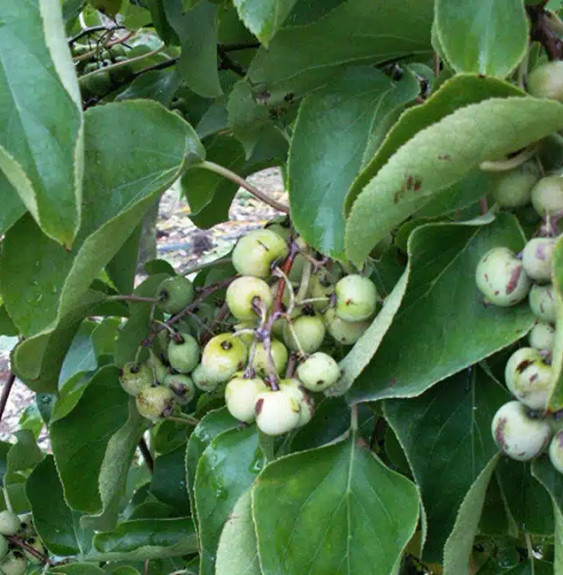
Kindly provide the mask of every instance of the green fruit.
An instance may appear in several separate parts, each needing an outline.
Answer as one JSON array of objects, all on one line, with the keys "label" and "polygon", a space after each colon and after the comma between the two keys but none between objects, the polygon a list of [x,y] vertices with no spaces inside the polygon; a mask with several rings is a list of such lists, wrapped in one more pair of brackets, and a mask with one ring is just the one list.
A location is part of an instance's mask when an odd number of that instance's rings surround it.
[{"label": "green fruit", "polygon": [[229,286],[226,293],[226,303],[232,315],[239,320],[255,320],[257,317],[257,312],[255,306],[260,304],[264,306],[265,310],[269,310],[273,302],[273,300],[270,288],[266,282],[256,277],[250,276],[244,276],[234,280]]},{"label": "green fruit", "polygon": [[7,540],[4,536],[0,534],[0,562],[8,553],[9,549],[9,545]]},{"label": "green fruit", "polygon": [[[274,371],[275,375],[280,375],[285,371],[289,356],[287,349],[281,342],[275,339],[271,339],[271,352]],[[259,342],[256,346],[252,363],[252,366],[258,374],[264,377],[270,375],[270,372],[267,353],[263,343]]]},{"label": "green fruit", "polygon": [[346,321],[355,322],[367,320],[375,313],[378,297],[376,286],[370,279],[356,274],[345,276],[335,285],[336,305],[335,311],[337,316]]},{"label": "green fruit", "polygon": [[323,321],[320,316],[314,316],[304,315],[291,322],[292,332],[288,323],[284,327],[284,343],[292,350],[297,351],[301,349],[305,354],[309,354],[318,350],[322,345],[326,333],[326,329]]},{"label": "green fruit", "polygon": [[530,418],[524,405],[517,401],[511,401],[499,408],[492,421],[492,435],[499,448],[507,455],[513,459],[520,461],[526,461],[532,459],[540,454],[548,443],[551,436],[551,429],[546,420]]},{"label": "green fruit", "polygon": [[279,390],[291,395],[299,402],[300,412],[298,427],[305,425],[311,420],[314,414],[314,403],[311,397],[306,393],[299,380],[294,378],[289,379],[284,379],[279,382]]},{"label": "green fruit", "polygon": [[18,532],[21,527],[21,523],[19,518],[16,514],[9,510],[4,510],[0,512],[0,534],[5,535],[14,535]]},{"label": "green fruit", "polygon": [[270,275],[272,265],[276,262],[285,259],[289,253],[289,249],[287,244],[283,238],[274,232],[267,229],[260,229],[252,231],[240,238],[235,247],[232,254],[232,263],[239,274],[265,278]]},{"label": "green fruit", "polygon": [[132,396],[136,396],[142,390],[153,385],[154,381],[154,377],[152,369],[147,364],[139,362],[129,362],[123,366],[120,370],[119,380],[121,385],[125,392]]},{"label": "green fruit", "polygon": [[9,552],[0,565],[0,573],[3,575],[22,575],[26,573],[27,567],[27,562],[25,556],[18,550],[14,550]]},{"label": "green fruit", "polygon": [[287,226],[282,223],[274,222],[273,223],[267,224],[265,228],[266,229],[273,232],[277,234],[281,237],[288,243],[291,238],[291,228],[288,224]]},{"label": "green fruit", "polygon": [[203,351],[201,363],[206,372],[210,382],[221,383],[225,382],[231,379],[236,372],[243,369],[248,358],[248,351],[245,345],[241,342],[239,338],[230,333],[224,333],[214,337],[208,342]]},{"label": "green fruit", "polygon": [[303,255],[299,253],[295,257],[290,271],[288,277],[291,282],[297,284],[301,282],[302,277],[303,269],[307,260]]},{"label": "green fruit", "polygon": [[302,383],[304,387],[312,391],[321,391],[330,387],[336,383],[340,376],[340,370],[337,363],[332,357],[325,353],[321,352],[316,352],[299,364],[296,373],[298,378]]},{"label": "green fruit", "polygon": [[211,378],[201,363],[194,370],[191,375],[192,380],[196,387],[202,391],[207,392],[211,392],[215,390],[218,386],[218,382]]},{"label": "green fruit", "polygon": [[26,513],[18,516],[20,521],[20,529],[18,535],[24,538],[30,537],[34,536],[36,532],[34,527],[32,513]]},{"label": "green fruit", "polygon": [[505,369],[505,379],[508,390],[523,404],[533,410],[546,410],[552,387],[551,383],[552,371],[550,367],[544,363],[542,356],[536,349],[525,347],[514,352],[507,362]]},{"label": "green fruit", "polygon": [[157,306],[166,313],[171,314],[175,314],[181,311],[193,301],[194,297],[194,289],[190,280],[183,276],[175,276],[166,279],[160,284],[157,290],[156,295],[158,302]]},{"label": "green fruit", "polygon": [[497,247],[488,251],[481,259],[476,269],[475,280],[478,288],[484,296],[486,302],[503,307],[515,305],[524,299],[529,291],[531,283],[523,268],[522,262],[517,258],[511,250],[505,247]]},{"label": "green fruit", "polygon": [[196,339],[191,335],[184,333],[179,333],[172,337],[169,343],[168,350],[168,360],[172,368],[177,371],[183,373],[188,373],[195,369],[199,361],[200,352],[199,351],[199,345]]},{"label": "green fruit", "polygon": [[245,378],[241,373],[229,381],[225,390],[225,399],[227,407],[232,416],[241,421],[249,423],[255,420],[255,404],[257,396],[261,393],[266,392],[268,388],[261,378]]},{"label": "green fruit", "polygon": [[126,64],[128,58],[124,56],[117,56],[115,59],[115,64],[123,64],[117,67],[112,67],[108,70],[112,81],[117,84],[121,84],[130,78],[134,73],[134,69],[130,64]]},{"label": "green fruit", "polygon": [[540,216],[552,215],[556,215],[563,212],[563,177],[559,175],[551,175],[540,179],[532,189],[531,196],[533,207]]},{"label": "green fruit", "polygon": [[167,417],[172,414],[175,402],[174,392],[166,387],[159,386],[157,387],[151,387],[143,390],[136,396],[136,403],[137,409],[140,415],[150,420],[155,421]]},{"label": "green fruit", "polygon": [[556,60],[538,66],[528,75],[527,82],[527,87],[530,94],[539,98],[547,98],[557,100],[563,103],[563,62]]},{"label": "green fruit", "polygon": [[112,88],[113,84],[108,71],[103,69],[98,69],[96,64],[93,69],[87,65],[84,69],[85,75],[79,78],[79,85],[83,98],[92,98],[98,96],[103,96],[109,92]]},{"label": "green fruit", "polygon": [[500,207],[513,208],[524,206],[530,203],[531,199],[531,192],[532,186],[538,181],[538,170],[535,162],[531,161],[525,163],[514,170],[498,173],[492,175],[492,194],[495,201]]},{"label": "green fruit", "polygon": [[[28,545],[43,555],[45,555],[45,548],[41,540],[37,537],[31,537],[26,539],[26,544]],[[39,565],[43,564],[43,561],[28,551],[25,551],[25,556],[28,562],[34,565]]]},{"label": "green fruit", "polygon": [[164,380],[163,385],[173,391],[177,403],[181,405],[186,405],[195,397],[195,387],[193,381],[189,376],[182,374],[168,374]]},{"label": "green fruit", "polygon": [[529,296],[529,304],[532,311],[536,318],[542,321],[550,323],[556,323],[556,301],[554,292],[551,284],[545,285],[540,285],[534,284],[531,289]]},{"label": "green fruit", "polygon": [[247,320],[238,323],[234,325],[235,333],[241,331],[252,330],[252,333],[249,332],[237,334],[237,336],[244,344],[248,349],[252,343],[254,339],[254,331],[257,327],[256,321]]},{"label": "green fruit", "polygon": [[563,474],[563,430],[559,430],[553,437],[550,443],[549,450],[549,457],[552,464],[558,472]]},{"label": "green fruit", "polygon": [[316,311],[321,312],[325,311],[330,306],[330,297],[334,292],[334,285],[331,284],[325,285],[321,279],[317,275],[313,275],[310,279],[308,289],[308,298],[317,299],[321,301],[313,302],[313,306]]},{"label": "green fruit", "polygon": [[329,308],[323,315],[325,325],[329,334],[338,342],[344,345],[352,345],[360,338],[370,325],[372,321],[356,322],[349,322],[344,320],[337,316],[334,308]]},{"label": "green fruit", "polygon": [[152,371],[153,378],[155,378],[158,383],[162,384],[167,376],[168,374],[168,368],[154,352],[151,349],[148,362],[149,367]]},{"label": "green fruit", "polygon": [[545,322],[537,321],[528,335],[528,339],[530,346],[538,350],[552,351],[555,335],[555,328],[550,324]]},{"label": "green fruit", "polygon": [[522,260],[524,270],[530,278],[538,282],[547,282],[551,280],[551,276],[553,252],[555,247],[555,239],[551,238],[534,238],[527,243],[523,251]]},{"label": "green fruit", "polygon": [[301,408],[300,403],[295,397],[293,393],[289,393],[281,390],[275,391],[269,390],[261,393],[256,397],[255,408],[256,423],[258,428],[264,433],[271,436],[276,436],[286,433],[299,426],[300,422],[300,414]]}]

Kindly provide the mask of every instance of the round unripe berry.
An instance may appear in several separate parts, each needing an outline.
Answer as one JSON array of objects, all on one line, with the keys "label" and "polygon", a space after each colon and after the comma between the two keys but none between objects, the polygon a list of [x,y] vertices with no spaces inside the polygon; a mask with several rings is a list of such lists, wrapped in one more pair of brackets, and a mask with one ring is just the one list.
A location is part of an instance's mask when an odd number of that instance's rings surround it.
[{"label": "round unripe berry", "polygon": [[[278,340],[272,338],[270,347],[274,372],[276,375],[280,375],[284,371],[288,361],[289,355],[286,347]],[[263,342],[259,342],[256,346],[252,362],[252,366],[258,374],[264,377],[270,375],[270,372],[267,352]]]},{"label": "round unripe berry", "polygon": [[158,286],[156,297],[158,300],[157,306],[166,313],[171,314],[175,314],[181,311],[193,301],[194,297],[194,289],[190,280],[183,276],[176,276],[166,279]]},{"label": "round unripe berry", "polygon": [[538,171],[535,162],[527,162],[515,169],[493,175],[492,180],[492,194],[496,203],[501,207],[510,208],[515,208],[529,204],[531,200],[531,189],[538,179]]},{"label": "round unripe berry", "polygon": [[528,75],[527,82],[527,86],[529,93],[533,96],[540,98],[547,98],[557,100],[563,103],[563,62],[556,60],[538,66]]},{"label": "round unripe berry", "polygon": [[282,224],[282,223],[276,222],[268,224],[264,228],[275,233],[281,237],[287,242],[289,242],[291,235],[291,228]]},{"label": "round unripe berry", "polygon": [[226,293],[226,303],[232,315],[239,320],[255,320],[258,316],[255,306],[262,305],[267,310],[269,310],[273,301],[270,288],[266,282],[256,277],[250,276],[244,276],[234,280],[229,286]]},{"label": "round unripe berry", "polygon": [[213,337],[207,344],[204,349],[202,355],[201,363],[206,372],[210,382],[221,383],[225,382],[231,379],[236,372],[243,369],[248,357],[248,351],[246,347],[239,338],[230,333],[224,333]]},{"label": "round unripe berry", "polygon": [[354,322],[368,320],[374,313],[376,308],[378,297],[377,290],[374,283],[368,278],[355,274],[345,276],[335,285],[336,303],[335,311],[337,316],[346,321]]},{"label": "round unripe berry", "polygon": [[555,239],[551,238],[532,238],[526,245],[523,251],[522,260],[524,270],[530,278],[538,282],[547,282],[551,280],[551,274],[553,253],[555,246]]},{"label": "round unripe berry", "polygon": [[191,374],[192,380],[196,387],[202,391],[207,392],[211,392],[215,390],[218,386],[218,382],[211,378],[201,363],[194,370]]},{"label": "round unripe berry", "polygon": [[168,360],[172,368],[177,371],[183,373],[189,373],[196,367],[199,361],[199,346],[197,340],[189,334],[185,333],[179,333],[171,338],[168,348]]},{"label": "round unripe berry", "polygon": [[330,297],[334,292],[334,284],[325,285],[317,275],[311,276],[308,288],[308,294],[310,298],[320,300],[313,302],[313,306],[316,311],[321,312],[327,309],[330,304]]},{"label": "round unripe berry", "polygon": [[334,308],[329,308],[324,314],[324,320],[328,333],[338,342],[344,345],[352,345],[360,338],[370,325],[371,321],[357,322],[350,322],[343,320],[337,316]]},{"label": "round unripe berry", "polygon": [[486,302],[503,307],[512,306],[522,301],[529,292],[531,283],[523,268],[522,262],[517,258],[511,250],[505,247],[497,247],[488,251],[481,259],[476,269],[475,279],[477,287],[485,297]]},{"label": "round unripe berry", "polygon": [[[235,332],[240,332],[244,330],[246,333],[237,333],[237,336],[243,343],[247,348],[251,345],[254,339],[254,332],[257,327],[256,321],[247,320],[238,323],[234,325]],[[253,330],[251,332],[247,330]]]},{"label": "round unripe berry", "polygon": [[294,378],[284,379],[279,382],[279,390],[291,395],[299,402],[300,412],[298,427],[305,425],[311,420],[314,414],[314,404],[312,398],[306,393],[299,380]]},{"label": "round unripe berry", "polygon": [[36,532],[34,526],[33,520],[32,513],[26,513],[18,516],[20,521],[20,530],[18,533],[18,535],[25,538],[35,536]]},{"label": "round unripe berry", "polygon": [[7,540],[4,536],[0,534],[0,562],[8,553],[9,549],[9,545]]},{"label": "round unripe berry", "polygon": [[4,510],[0,512],[0,534],[5,535],[14,535],[20,530],[21,524],[19,517],[13,512],[9,510]]},{"label": "round unripe berry", "polygon": [[529,305],[535,317],[540,320],[545,322],[552,323],[556,323],[556,300],[552,285],[540,285],[534,284],[531,289],[529,296]]},{"label": "round unripe berry", "polygon": [[265,278],[269,276],[271,271],[271,267],[276,261],[285,259],[289,253],[289,249],[287,244],[283,238],[274,232],[268,229],[259,229],[250,232],[239,239],[232,253],[232,261],[233,265],[239,274]]},{"label": "round unripe berry", "polygon": [[563,212],[563,177],[559,175],[551,175],[540,179],[532,189],[531,196],[533,207],[540,216],[555,215]]},{"label": "round unripe berry", "polygon": [[524,347],[514,352],[507,362],[505,369],[505,380],[508,389],[519,401],[532,410],[545,411],[551,391],[551,368],[545,364],[539,352],[535,348]]},{"label": "round unripe berry", "polygon": [[167,367],[155,353],[151,349],[149,352],[150,354],[148,362],[149,368],[152,370],[153,378],[155,378],[157,382],[162,384],[168,373]]},{"label": "round unripe berry", "polygon": [[297,368],[296,373],[298,378],[302,383],[304,387],[312,391],[322,391],[330,387],[336,383],[340,376],[340,370],[337,363],[332,357],[325,353],[321,352],[316,352],[303,361]]},{"label": "round unripe berry", "polygon": [[174,393],[168,387],[159,386],[145,389],[138,394],[136,398],[136,403],[137,409],[140,415],[150,420],[155,421],[169,416],[173,412],[175,401]]},{"label": "round unripe berry", "polygon": [[[36,550],[39,554],[45,555],[45,548],[41,540],[37,537],[31,537],[26,540],[26,544]],[[28,562],[34,565],[42,565],[43,561],[28,551],[25,551],[25,556]]]},{"label": "round unripe berry", "polygon": [[0,565],[0,573],[3,575],[25,575],[27,568],[27,562],[25,556],[18,550],[14,550],[9,552]]},{"label": "round unripe berry", "polygon": [[537,321],[528,335],[528,341],[530,346],[538,350],[552,351],[555,335],[555,328],[550,324],[545,322]]},{"label": "round unripe berry", "polygon": [[499,448],[507,455],[513,459],[520,461],[526,461],[532,459],[541,453],[549,441],[552,433],[548,422],[542,419],[533,419],[529,417],[526,407],[517,401],[511,401],[499,408],[492,421],[492,435]]},{"label": "round unripe berry", "polygon": [[563,474],[563,430],[559,430],[553,437],[550,443],[549,448],[549,457],[552,464],[558,472]]},{"label": "round unripe berry", "polygon": [[127,362],[120,370],[119,380],[122,387],[125,392],[132,396],[136,396],[142,390],[152,386],[154,382],[154,377],[152,369],[147,364],[140,362]]},{"label": "round unripe berry", "polygon": [[245,378],[242,374],[232,379],[227,385],[225,391],[225,399],[227,407],[232,416],[241,421],[249,423],[255,420],[255,404],[257,396],[261,393],[266,392],[268,388],[261,378]]},{"label": "round unripe berry", "polygon": [[290,330],[290,325],[286,323],[284,327],[284,342],[291,350],[296,351],[300,350],[307,355],[316,351],[321,347],[325,337],[326,329],[323,321],[320,316],[303,315],[292,321]]},{"label": "round unripe berry", "polygon": [[173,391],[177,403],[181,405],[186,405],[194,398],[195,392],[195,387],[193,381],[189,376],[182,374],[168,374],[164,380],[163,385]]},{"label": "round unripe berry", "polygon": [[277,391],[269,390],[259,394],[256,398],[255,407],[255,414],[257,427],[264,433],[268,435],[275,436],[286,433],[299,426],[301,407],[299,401],[295,397],[293,393],[288,393],[281,390]]}]

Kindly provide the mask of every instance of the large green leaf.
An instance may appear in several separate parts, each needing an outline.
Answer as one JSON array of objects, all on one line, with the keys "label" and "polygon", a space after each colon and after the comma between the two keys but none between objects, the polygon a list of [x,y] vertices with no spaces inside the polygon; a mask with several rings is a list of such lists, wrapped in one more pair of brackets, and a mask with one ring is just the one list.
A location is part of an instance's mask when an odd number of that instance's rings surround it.
[{"label": "large green leaf", "polygon": [[[463,501],[470,489],[498,450],[490,432],[491,421],[497,409],[508,400],[507,394],[503,387],[484,373],[478,366],[459,373],[436,386],[417,398],[402,400],[389,400],[385,402],[385,413],[405,452],[420,491],[427,518],[427,542],[424,549],[424,559],[441,562],[444,545],[451,534]],[[486,491],[488,480],[484,486]]]},{"label": "large green leaf", "polygon": [[241,19],[252,33],[266,46],[282,25],[290,13],[297,0],[233,0]]},{"label": "large green leaf", "polygon": [[27,208],[47,235],[69,248],[79,229],[83,164],[83,134],[81,97],[65,35],[59,0],[33,0],[23,3],[1,0],[2,25],[0,31],[0,138],[0,169],[16,189]]},{"label": "large green leaf", "polygon": [[215,565],[219,540],[224,523],[228,518],[240,496],[250,487],[263,465],[263,457],[258,440],[258,434],[254,425],[241,429],[235,429],[223,432],[214,439],[205,450],[199,461],[196,474],[194,494],[199,524],[200,554],[200,575],[214,575]]},{"label": "large green leaf", "polygon": [[280,30],[267,48],[259,50],[249,69],[249,77],[257,89],[267,91],[272,101],[279,103],[287,93],[300,96],[323,84],[347,65],[354,63],[377,63],[414,55],[420,56],[429,55],[431,51],[430,40],[433,6],[433,0],[407,0],[403,2],[374,2],[370,0],[348,0],[337,7],[324,17],[308,25],[287,28]]},{"label": "large green leaf", "polygon": [[[437,123],[418,133],[397,151],[363,190],[352,206],[346,229],[346,250],[350,260],[361,265],[373,247],[392,229],[434,197],[436,193],[460,180],[484,161],[497,158],[526,146],[563,127],[563,106],[560,102],[519,97],[502,99],[494,98],[459,109]],[[509,131],[504,128],[508,125],[512,126]]]},{"label": "large green leaf", "polygon": [[13,185],[8,180],[2,171],[0,169],[0,196],[2,199],[2,209],[0,212],[0,234],[4,235],[21,216],[25,213],[26,209]]},{"label": "large green leaf", "polygon": [[222,93],[218,72],[217,57],[217,6],[211,2],[204,0],[200,1],[196,6],[182,14],[182,0],[168,0],[164,5],[165,12],[170,24],[178,36],[182,47],[181,54],[177,65],[178,71],[190,89],[198,95],[208,98],[219,97]]},{"label": "large green leaf", "polygon": [[323,253],[344,260],[344,199],[362,164],[364,153],[374,126],[382,120],[390,110],[413,99],[419,92],[419,84],[411,74],[406,74],[398,85],[374,67],[355,67],[347,70],[337,79],[321,90],[307,96],[301,104],[291,143],[288,170],[291,211],[292,219],[297,230],[308,243]]},{"label": "large green leaf", "polygon": [[307,573],[311,575],[365,575],[367,570],[383,574],[391,573],[407,543],[415,531],[419,514],[419,499],[417,489],[409,480],[387,468],[352,435],[344,441],[329,446],[284,457],[268,465],[259,476],[253,490],[253,510],[261,565],[264,575],[293,575],[297,573]]},{"label": "large green leaf", "polygon": [[63,490],[58,476],[53,457],[49,455],[34,469],[27,481],[26,490],[32,508],[34,526],[46,547],[52,553],[59,556],[76,555],[81,551],[78,541],[73,513],[67,505],[64,499]]},{"label": "large green leaf", "polygon": [[[57,341],[51,342],[54,327],[71,332],[63,334],[67,339],[72,338],[77,322],[91,310],[93,304],[105,298],[100,292],[88,292],[88,286],[128,239],[145,212],[161,192],[177,178],[184,165],[194,157],[203,157],[204,151],[193,129],[175,114],[171,114],[154,102],[134,101],[93,108],[86,115],[86,165],[84,191],[84,216],[82,226],[73,251],[68,252],[44,236],[29,216],[23,218],[7,232],[0,260],[0,291],[8,312],[23,334],[29,337],[15,351],[16,368],[27,383],[42,391],[52,390],[54,381],[46,375],[46,364],[50,363],[55,372],[59,357],[65,349],[59,342],[65,339],[57,335]],[[49,346],[57,348],[57,354],[45,353]],[[153,144],[149,149],[145,145],[149,140]]]},{"label": "large green leaf", "polygon": [[217,550],[216,575],[233,575],[234,573],[248,575],[262,575],[259,562],[254,524],[252,516],[251,497],[251,489],[249,488],[240,496],[223,528]]},{"label": "large green leaf", "polygon": [[552,367],[553,379],[553,390],[550,401],[550,410],[557,411],[563,408],[563,236],[559,236],[553,254],[553,258],[552,281],[556,298],[557,305],[556,310],[557,315],[555,339],[554,342]]},{"label": "large green leaf", "polygon": [[530,328],[534,320],[528,305],[524,303],[509,309],[483,305],[483,298],[475,285],[474,276],[478,261],[492,247],[502,245],[519,252],[524,244],[523,235],[515,218],[506,214],[501,214],[491,223],[484,225],[487,220],[458,224],[429,224],[417,228],[409,237],[408,248],[411,269],[409,283],[400,308],[376,353],[349,392],[353,402],[394,397],[412,397],[420,394],[433,384],[479,361],[522,337]]},{"label": "large green leaf", "polygon": [[511,73],[525,55],[528,44],[528,22],[522,0],[482,0],[478,2],[471,0],[436,0],[436,28],[443,51],[450,66],[457,72],[467,72],[490,76],[506,77]]},{"label": "large green leaf", "polygon": [[170,505],[178,516],[189,515],[190,509],[186,486],[185,467],[185,458],[186,446],[183,444],[171,452],[161,455],[154,460],[154,470],[151,482],[151,493],[161,501]]}]

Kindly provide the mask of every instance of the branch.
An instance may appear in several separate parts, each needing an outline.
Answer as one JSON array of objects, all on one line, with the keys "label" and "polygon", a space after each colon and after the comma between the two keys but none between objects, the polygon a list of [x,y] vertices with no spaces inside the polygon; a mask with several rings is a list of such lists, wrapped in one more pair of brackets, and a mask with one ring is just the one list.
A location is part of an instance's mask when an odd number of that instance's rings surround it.
[{"label": "branch", "polygon": [[0,396],[0,419],[1,419],[5,410],[8,399],[12,388],[16,378],[15,373],[11,372],[3,387],[2,392]]},{"label": "branch", "polygon": [[152,455],[146,442],[143,436],[138,445],[139,449],[149,471],[152,474],[154,470],[154,461]]},{"label": "branch", "polygon": [[286,214],[289,214],[289,207],[268,196],[266,193],[259,190],[250,184],[243,178],[230,170],[216,163],[208,161],[204,161],[193,166],[195,168],[202,168],[216,173],[234,182],[265,203],[277,210]]},{"label": "branch", "polygon": [[98,26],[93,26],[85,29],[78,33],[74,36],[68,40],[68,44],[71,45],[81,38],[94,33],[103,31],[110,32],[121,29],[125,29],[125,27],[118,25],[110,27],[103,25],[96,25]]},{"label": "branch", "polygon": [[25,550],[26,552],[40,560],[43,564],[47,564],[51,566],[55,564],[45,555],[27,543],[26,541],[19,537],[14,535],[5,535],[6,539],[11,542]]},{"label": "branch", "polygon": [[537,41],[542,44],[551,60],[561,60],[563,57],[563,44],[550,24],[550,18],[549,13],[545,10],[544,5],[539,5],[535,6],[527,5],[526,9],[531,22],[530,37],[531,41]]},{"label": "branch", "polygon": [[246,70],[238,63],[231,59],[222,45],[218,43],[217,49],[221,62],[221,69],[229,69],[237,74],[242,77],[246,77]]},{"label": "branch", "polygon": [[261,46],[260,42],[254,42],[250,43],[238,43],[224,44],[218,43],[218,50],[222,50],[223,53],[233,51],[245,50],[246,49],[260,48]]}]

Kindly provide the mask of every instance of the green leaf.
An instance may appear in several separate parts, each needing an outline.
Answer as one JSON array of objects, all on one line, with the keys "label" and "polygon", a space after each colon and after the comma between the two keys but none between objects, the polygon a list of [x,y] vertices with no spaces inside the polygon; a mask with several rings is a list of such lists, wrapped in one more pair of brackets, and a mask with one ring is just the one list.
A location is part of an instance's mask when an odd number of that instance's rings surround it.
[{"label": "green leaf", "polygon": [[32,508],[34,526],[46,547],[53,554],[61,556],[75,555],[81,552],[76,533],[73,514],[64,500],[63,489],[58,476],[53,457],[49,454],[43,461],[36,466],[28,479],[26,486],[26,492]]},{"label": "green leaf", "polygon": [[197,509],[195,505],[194,494],[194,487],[197,468],[199,461],[205,450],[210,444],[213,439],[221,433],[239,426],[240,422],[230,415],[226,407],[212,411],[204,416],[191,434],[186,449],[186,481],[192,514],[196,518]]},{"label": "green leaf", "polygon": [[73,339],[67,354],[62,365],[59,380],[59,388],[62,388],[66,381],[80,372],[90,372],[95,370],[97,366],[97,361],[91,337],[93,331],[97,324],[94,322],[84,321],[81,325]]},{"label": "green leaf", "polygon": [[499,456],[497,453],[486,465],[468,491],[459,509],[453,530],[444,547],[444,572],[450,575],[466,575],[468,566],[473,549],[474,541],[486,494],[487,488],[498,461]]},{"label": "green leaf", "polygon": [[560,236],[557,240],[553,254],[552,269],[552,282],[557,304],[556,311],[557,315],[555,339],[553,349],[552,371],[553,375],[553,391],[550,399],[549,406],[550,410],[557,411],[563,408],[563,236]]},{"label": "green leaf", "polygon": [[249,69],[249,79],[261,91],[267,91],[272,102],[280,103],[287,93],[300,96],[323,84],[348,65],[355,63],[367,64],[395,60],[415,54],[422,58],[431,53],[430,32],[433,14],[433,2],[429,0],[401,2],[374,3],[370,0],[348,0],[337,7],[324,17],[306,26],[289,27],[279,31],[268,47],[259,50]]},{"label": "green leaf", "polygon": [[[74,409],[65,417],[50,424],[50,437],[57,467],[63,486],[66,500],[72,508],[90,513],[97,513],[103,507],[98,478],[111,439],[117,431],[121,429],[128,420],[129,406],[129,397],[122,389],[118,380],[118,369],[112,366],[107,366],[98,371],[92,379]],[[124,462],[115,462],[122,466]]]},{"label": "green leaf", "polygon": [[60,574],[63,575],[105,575],[104,570],[91,563],[73,563],[66,565],[59,565],[51,568],[48,572],[56,575]]},{"label": "green leaf", "polygon": [[209,98],[214,98],[223,94],[219,80],[217,60],[217,5],[204,0],[187,12],[182,13],[182,0],[172,0],[164,3],[164,9],[168,20],[180,40],[182,50],[177,65],[178,72],[191,90],[202,97]]},{"label": "green leaf", "polygon": [[507,394],[503,387],[476,366],[451,377],[417,398],[405,400],[389,400],[385,402],[385,414],[405,452],[420,491],[427,518],[427,540],[423,557],[429,561],[441,561],[444,544],[452,532],[461,505],[468,492],[498,450],[490,432],[491,421],[498,408],[508,400]]},{"label": "green leaf", "polygon": [[329,446],[284,457],[268,465],[259,476],[253,490],[253,512],[256,529],[261,567],[269,575],[291,575],[298,573],[346,575],[365,575],[367,566],[377,566],[377,573],[390,573],[416,528],[419,514],[419,501],[417,489],[409,480],[387,468],[353,436],[346,440]]},{"label": "green leaf", "polygon": [[123,294],[127,294],[131,293],[134,287],[138,256],[139,252],[139,245],[142,229],[142,224],[139,224],[106,266],[106,271],[110,280],[118,291]]},{"label": "green leaf", "polygon": [[166,107],[170,107],[174,96],[181,83],[181,79],[176,69],[171,70],[151,70],[135,78],[127,88],[116,97],[116,101],[144,98],[155,100]]},{"label": "green leaf", "polygon": [[[0,258],[0,291],[9,314],[23,334],[29,336],[14,353],[19,375],[36,390],[51,392],[54,388],[51,370],[58,375],[57,366],[77,327],[77,322],[92,310],[92,305],[105,297],[99,292],[88,292],[88,287],[107,263],[111,260],[139,223],[145,211],[178,176],[184,165],[195,157],[203,157],[204,151],[192,128],[175,114],[171,114],[155,102],[135,101],[92,108],[86,115],[86,167],[84,191],[84,221],[73,251],[67,252],[44,236],[29,217],[24,217],[7,233]],[[64,332],[54,338],[53,331],[57,325]],[[149,141],[155,144],[149,149],[145,148],[144,143]],[[56,353],[47,353],[48,348],[56,348]]]},{"label": "green leaf", "polygon": [[398,85],[374,67],[356,67],[347,69],[340,77],[321,90],[307,96],[301,104],[292,139],[288,166],[290,199],[292,219],[297,230],[308,243],[323,253],[335,258],[344,259],[344,200],[350,186],[359,172],[367,145],[375,125],[381,121],[388,111],[413,99],[419,92],[419,85],[413,75],[407,73]]},{"label": "green leaf", "polygon": [[253,482],[264,463],[262,452],[259,446],[258,437],[255,426],[253,425],[246,428],[225,431],[212,440],[199,460],[195,480],[194,496],[199,524],[200,556],[200,575],[213,575],[215,571],[215,563],[221,530],[239,498]]},{"label": "green leaf", "polygon": [[346,199],[346,207],[348,212],[361,191],[398,150],[419,132],[441,120],[458,109],[494,97],[501,98],[526,94],[512,85],[494,78],[485,78],[469,75],[457,75],[444,83],[423,105],[416,106],[406,110],[392,128],[383,143],[355,181],[350,190]]},{"label": "green leaf", "polygon": [[[0,61],[0,169],[15,188],[24,204],[47,235],[68,248],[72,243],[79,228],[83,164],[83,135],[81,98],[70,52],[67,45],[59,0],[32,0],[23,4],[16,4],[8,0],[1,0],[2,26],[0,30],[0,52],[11,55]],[[29,89],[32,84],[41,89]]]},{"label": "green leaf", "polygon": [[[524,238],[516,219],[512,215],[500,214],[493,222],[485,225],[486,220],[457,224],[443,223],[423,225],[415,229],[409,238],[408,247],[411,268],[409,284],[398,312],[372,360],[365,368],[349,392],[353,402],[395,397],[410,397],[418,395],[435,383],[481,360],[522,337],[530,328],[534,320],[527,302],[509,309],[483,305],[482,296],[475,285],[474,276],[478,260],[492,247],[502,245],[519,252],[524,244]],[[455,322],[451,315],[435,312],[443,307],[444,300],[455,313]]]},{"label": "green leaf", "polygon": [[294,6],[297,0],[233,0],[241,19],[250,31],[266,46],[281,27]]},{"label": "green leaf", "polygon": [[529,25],[522,0],[486,0],[479,2],[468,0],[436,0],[436,28],[447,62],[457,72],[467,72],[490,76],[506,77],[511,73],[525,55],[528,44]]},{"label": "green leaf", "polygon": [[[430,127],[418,133],[395,153],[363,190],[352,206],[346,229],[346,250],[349,257],[356,264],[361,264],[374,246],[392,229],[434,197],[436,193],[460,180],[483,161],[496,158],[524,147],[563,127],[563,105],[559,102],[526,98],[491,98],[480,103],[469,105],[456,111]],[[506,124],[512,126],[508,134],[505,128]]]},{"label": "green leaf", "polygon": [[185,465],[185,459],[186,445],[181,446],[170,452],[156,458],[154,464],[154,470],[151,483],[151,491],[155,497],[161,501],[170,505],[175,511],[177,515],[190,515],[190,507],[186,488]]},{"label": "green leaf", "polygon": [[18,336],[19,332],[17,328],[9,316],[4,306],[0,306],[0,334],[3,336]]},{"label": "green leaf", "polygon": [[0,213],[0,235],[4,235],[26,211],[26,209],[13,185],[9,181],[0,169],[0,197],[2,197],[2,209]]},{"label": "green leaf", "polygon": [[230,575],[234,574],[255,575],[262,575],[259,562],[254,524],[252,516],[251,497],[251,489],[249,488],[240,496],[224,526],[220,538],[217,551],[216,570],[216,575]]},{"label": "green leaf", "polygon": [[139,519],[120,523],[112,532],[98,533],[94,538],[94,547],[97,553],[92,553],[92,559],[108,561],[114,560],[155,559],[187,555],[197,551],[197,541],[192,520],[188,518],[179,518],[177,519]]}]

